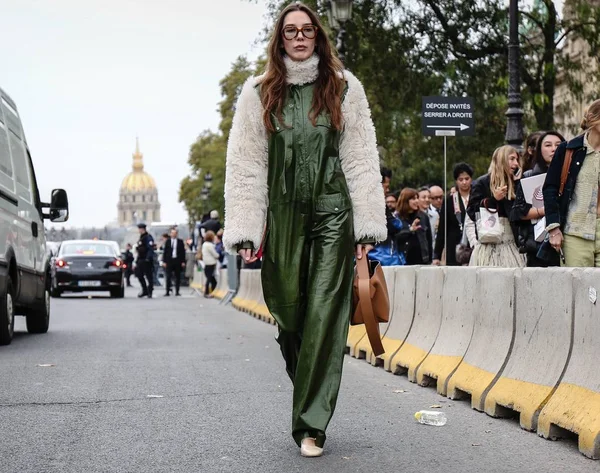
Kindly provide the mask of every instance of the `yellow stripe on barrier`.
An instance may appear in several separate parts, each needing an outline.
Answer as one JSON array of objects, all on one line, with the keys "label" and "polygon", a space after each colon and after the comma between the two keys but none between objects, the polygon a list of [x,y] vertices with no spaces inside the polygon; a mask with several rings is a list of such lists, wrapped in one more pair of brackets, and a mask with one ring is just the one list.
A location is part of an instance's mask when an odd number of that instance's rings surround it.
[{"label": "yellow stripe on barrier", "polygon": [[364,359],[370,362],[373,352],[370,341],[368,336],[363,336],[356,345],[354,350],[357,359]]},{"label": "yellow stripe on barrier", "polygon": [[409,343],[405,342],[400,349],[392,359],[391,364],[393,374],[405,374],[408,370],[408,379],[412,382],[416,382],[416,368],[420,365],[427,355],[427,352]]},{"label": "yellow stripe on barrier", "polygon": [[391,371],[390,363],[392,358],[398,350],[402,345],[404,341],[390,338],[384,336],[381,340],[385,353],[377,357],[371,352],[370,363],[374,366],[382,366],[387,371]]},{"label": "yellow stripe on barrier", "polygon": [[361,339],[366,336],[366,330],[364,325],[356,325],[351,327],[350,325],[346,345],[349,350],[349,354],[353,357],[357,357],[358,353],[357,354],[356,348]]},{"label": "yellow stripe on barrier", "polygon": [[270,313],[266,305],[264,304],[259,304],[256,308],[255,310],[257,314],[258,318],[259,318],[263,321],[269,323],[273,325],[276,325],[276,321]]},{"label": "yellow stripe on barrier", "polygon": [[453,356],[429,354],[418,368],[417,375],[417,383],[422,386],[429,386],[431,378],[437,379],[437,392],[442,395],[446,395],[446,388],[448,379],[456,370],[462,359],[462,356]]},{"label": "yellow stripe on barrier", "polygon": [[521,427],[527,430],[535,430],[537,421],[536,414],[539,410],[546,402],[548,397],[553,392],[553,387],[502,377],[496,383],[486,397],[485,402],[485,412],[492,417],[506,417],[507,413],[505,407],[520,413],[520,421]]},{"label": "yellow stripe on barrier", "polygon": [[463,361],[457,370],[449,380],[447,390],[447,396],[454,400],[459,400],[465,398],[465,393],[471,396],[471,408],[481,411],[484,411],[483,399],[487,389],[491,386],[496,376],[495,374],[471,365]]},{"label": "yellow stripe on barrier", "polygon": [[538,433],[546,438],[556,439],[561,437],[561,433],[555,426],[577,433],[579,437],[578,443],[580,452],[589,458],[600,459],[600,393],[572,384],[563,383],[559,387],[539,416]]}]

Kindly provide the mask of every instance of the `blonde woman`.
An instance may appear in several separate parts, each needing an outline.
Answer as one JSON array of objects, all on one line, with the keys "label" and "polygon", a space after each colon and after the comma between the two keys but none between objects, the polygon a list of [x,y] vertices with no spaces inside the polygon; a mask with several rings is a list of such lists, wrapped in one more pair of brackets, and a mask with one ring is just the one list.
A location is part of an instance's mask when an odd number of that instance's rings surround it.
[{"label": "blonde woman", "polygon": [[509,218],[515,198],[516,186],[515,182],[520,174],[519,157],[518,151],[511,146],[502,146],[495,150],[488,173],[473,182],[467,213],[475,223],[481,208],[486,208],[495,213],[502,228],[502,237],[500,243],[482,243],[478,241],[471,256],[470,266],[517,267],[523,267],[525,263],[524,257],[520,255],[516,244],[517,228],[509,222]]},{"label": "blonde woman", "polygon": [[[581,124],[584,133],[568,142],[559,146],[550,165],[543,190],[547,229],[549,233],[549,243],[557,252],[564,251],[564,265],[571,267],[600,267],[600,207],[599,203],[600,149],[600,100],[595,100],[587,110]],[[572,157],[564,187],[561,194],[561,175],[567,154]]]},{"label": "blonde woman", "polygon": [[250,79],[241,91],[229,139],[226,167],[224,244],[231,254],[238,253],[247,264],[255,260],[266,224],[261,271],[264,297],[270,312],[278,323],[278,341],[293,388],[292,435],[303,457],[322,456],[328,425],[335,410],[340,384],[351,309],[354,257],[361,258],[372,249],[374,244],[387,238],[385,205],[375,133],[365,92],[357,78],[347,71],[332,50],[328,37],[314,11],[297,1],[283,10],[276,24],[268,49],[268,64],[264,76]]}]

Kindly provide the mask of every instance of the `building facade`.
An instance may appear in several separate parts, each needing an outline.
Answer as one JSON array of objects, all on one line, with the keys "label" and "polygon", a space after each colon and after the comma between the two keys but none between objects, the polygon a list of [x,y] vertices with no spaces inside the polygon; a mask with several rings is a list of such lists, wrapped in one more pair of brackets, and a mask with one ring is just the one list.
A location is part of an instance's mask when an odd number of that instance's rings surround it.
[{"label": "building facade", "polygon": [[[583,39],[574,35],[569,35],[560,53],[571,61],[583,65],[582,70],[571,73],[573,80],[582,85],[582,92],[575,94],[573,90],[573,86],[567,79],[566,75],[559,71],[557,78],[557,84],[555,94],[555,103],[554,107],[556,128],[568,139],[581,133],[580,125],[586,109],[593,100],[600,98],[600,69],[598,59],[591,56],[589,44]],[[573,15],[571,2],[565,1],[563,15],[567,18]],[[592,6],[600,6],[600,0],[587,0]]]},{"label": "building facade", "polygon": [[123,179],[119,193],[118,214],[118,222],[120,226],[131,226],[141,222],[149,224],[154,221],[161,221],[160,213],[161,209],[160,203],[158,197],[158,191],[154,180],[149,174],[144,171],[143,156],[139,148],[139,140],[136,139],[136,148],[133,158],[132,171]]}]

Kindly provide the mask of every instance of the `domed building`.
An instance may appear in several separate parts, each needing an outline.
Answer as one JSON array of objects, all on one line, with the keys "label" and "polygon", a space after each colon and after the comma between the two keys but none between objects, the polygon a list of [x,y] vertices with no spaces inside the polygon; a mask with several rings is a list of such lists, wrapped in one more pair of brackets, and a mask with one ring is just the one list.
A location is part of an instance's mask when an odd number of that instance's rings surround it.
[{"label": "domed building", "polygon": [[120,226],[131,226],[141,222],[149,224],[154,221],[160,221],[160,211],[161,207],[158,198],[158,191],[154,180],[149,174],[144,171],[143,156],[139,148],[139,140],[136,139],[136,150],[133,157],[132,171],[123,179],[119,193],[118,214],[118,221]]}]

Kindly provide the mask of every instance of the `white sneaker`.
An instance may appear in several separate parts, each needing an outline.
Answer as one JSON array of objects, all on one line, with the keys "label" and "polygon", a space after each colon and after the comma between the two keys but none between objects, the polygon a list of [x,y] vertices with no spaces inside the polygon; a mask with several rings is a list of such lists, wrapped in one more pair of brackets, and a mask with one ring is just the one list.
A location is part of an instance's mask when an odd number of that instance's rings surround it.
[{"label": "white sneaker", "polygon": [[315,438],[304,438],[301,443],[301,455],[305,457],[319,457],[323,455],[323,448],[319,447],[315,445]]}]

